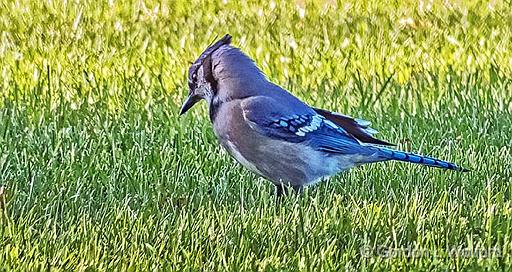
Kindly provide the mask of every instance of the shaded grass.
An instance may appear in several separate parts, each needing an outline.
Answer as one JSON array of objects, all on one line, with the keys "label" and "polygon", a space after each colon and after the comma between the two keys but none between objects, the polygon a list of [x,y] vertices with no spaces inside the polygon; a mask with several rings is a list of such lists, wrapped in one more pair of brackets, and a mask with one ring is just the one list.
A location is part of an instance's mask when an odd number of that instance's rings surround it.
[{"label": "shaded grass", "polygon": [[[511,244],[511,151],[512,119],[511,56],[510,7],[500,1],[491,9],[478,1],[459,4],[433,3],[430,10],[413,2],[400,4],[383,1],[373,4],[277,3],[273,9],[266,4],[228,2],[211,4],[171,2],[76,3],[20,1],[0,3],[1,46],[0,183],[6,184],[6,205],[0,218],[0,268],[7,270],[94,270],[161,269],[184,270],[326,270],[379,269],[384,270],[509,269]],[[372,120],[382,138],[397,143],[399,148],[429,154],[462,164],[474,171],[463,174],[392,162],[365,166],[342,174],[278,205],[271,196],[273,186],[234,163],[217,145],[204,105],[185,118],[177,118],[178,106],[186,90],[185,74],[189,64],[212,39],[227,32],[234,36],[234,43],[250,54],[270,78],[312,104]],[[497,257],[466,257],[453,249],[497,249]],[[389,256],[392,248],[427,250],[431,254],[425,257]]]}]

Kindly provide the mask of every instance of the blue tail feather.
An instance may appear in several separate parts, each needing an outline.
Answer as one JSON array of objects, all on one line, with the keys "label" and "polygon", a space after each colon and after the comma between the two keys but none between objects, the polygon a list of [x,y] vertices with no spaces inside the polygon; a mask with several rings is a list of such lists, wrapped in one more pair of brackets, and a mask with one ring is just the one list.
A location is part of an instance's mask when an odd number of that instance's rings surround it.
[{"label": "blue tail feather", "polygon": [[442,160],[430,157],[391,149],[382,147],[379,147],[380,154],[384,159],[401,161],[419,164],[440,168],[458,171],[465,172],[469,171],[469,170],[457,165],[457,164]]}]

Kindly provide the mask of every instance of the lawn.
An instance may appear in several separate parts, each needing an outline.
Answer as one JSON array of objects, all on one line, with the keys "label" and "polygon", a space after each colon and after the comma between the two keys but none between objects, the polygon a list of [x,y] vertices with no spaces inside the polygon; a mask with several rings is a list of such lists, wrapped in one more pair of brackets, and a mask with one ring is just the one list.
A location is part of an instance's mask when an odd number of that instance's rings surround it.
[{"label": "lawn", "polygon": [[[330,270],[512,270],[512,144],[512,7],[510,1],[373,1],[367,4],[356,1],[220,1],[209,3],[198,1],[120,1],[0,0],[0,185],[0,271],[22,270],[79,271],[216,270],[307,271]],[[380,138],[397,144],[399,149],[427,154],[458,163],[473,171],[464,174],[397,162],[368,165],[348,171],[276,204],[271,183],[245,170],[220,148],[212,130],[205,102],[191,110],[185,117],[178,117],[180,104],[188,92],[186,77],[189,65],[215,39],[231,33],[234,44],[251,56],[268,77],[310,104],[371,120]]]}]

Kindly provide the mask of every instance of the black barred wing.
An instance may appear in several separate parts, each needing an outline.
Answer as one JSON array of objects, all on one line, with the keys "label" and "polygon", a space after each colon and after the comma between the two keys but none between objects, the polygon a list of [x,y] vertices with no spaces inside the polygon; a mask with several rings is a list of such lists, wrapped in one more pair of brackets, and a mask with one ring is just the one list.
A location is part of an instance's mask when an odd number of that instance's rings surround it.
[{"label": "black barred wing", "polygon": [[243,103],[242,106],[244,117],[251,127],[260,133],[268,137],[288,142],[301,143],[311,147],[316,150],[331,153],[344,154],[367,153],[368,147],[361,145],[359,141],[342,128],[311,109],[307,110],[298,109],[299,112],[294,114],[292,109],[287,108],[283,109],[282,105],[270,104],[274,102],[270,99],[262,98],[262,101],[250,101],[250,103]]}]

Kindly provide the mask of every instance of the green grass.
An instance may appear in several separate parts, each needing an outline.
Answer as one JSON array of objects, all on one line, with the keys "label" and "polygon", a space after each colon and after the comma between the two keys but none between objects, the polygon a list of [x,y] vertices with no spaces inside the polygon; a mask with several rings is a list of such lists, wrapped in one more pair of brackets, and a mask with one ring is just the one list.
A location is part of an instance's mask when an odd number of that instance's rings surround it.
[{"label": "green grass", "polygon": [[[378,1],[367,4],[334,1],[257,3],[180,1],[61,1],[1,0],[0,5],[0,182],[6,189],[0,200],[0,270],[217,270],[449,270],[510,270],[512,265],[512,27],[512,7],[510,2],[446,1]],[[227,33],[233,34],[233,43],[249,54],[271,79],[311,104],[372,120],[381,138],[398,144],[398,148],[440,157],[473,169],[468,173],[451,172],[396,162],[368,165],[343,173],[277,205],[272,197],[273,187],[235,163],[217,144],[203,103],[182,119],[178,117],[179,106],[187,91],[186,74],[188,67],[209,43]],[[431,255],[416,258],[393,254],[393,248],[424,250]],[[456,250],[495,250],[495,256],[481,257],[459,255]]]}]

